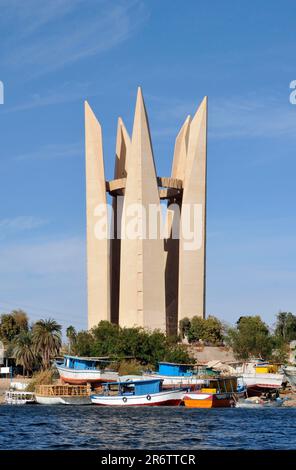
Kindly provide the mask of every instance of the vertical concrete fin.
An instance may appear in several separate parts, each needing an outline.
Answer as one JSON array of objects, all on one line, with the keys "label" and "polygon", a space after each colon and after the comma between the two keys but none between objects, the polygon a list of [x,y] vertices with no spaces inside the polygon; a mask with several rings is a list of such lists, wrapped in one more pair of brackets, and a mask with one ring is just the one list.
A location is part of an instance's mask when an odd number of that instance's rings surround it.
[{"label": "vertical concrete fin", "polygon": [[[119,318],[121,325],[126,326],[139,325],[153,329],[157,328],[165,332],[165,296],[164,273],[164,253],[161,222],[161,210],[154,159],[146,110],[141,89],[139,87],[137,95],[130,156],[128,160],[128,168],[123,208],[123,227],[130,226],[130,222],[136,217],[139,230],[137,235],[129,238],[122,233],[121,248],[120,298]],[[153,238],[150,233],[149,212],[152,205],[158,215],[158,225]]]},{"label": "vertical concrete fin", "polygon": [[184,179],[181,220],[179,259],[179,305],[178,312],[179,320],[186,316],[190,318],[195,315],[205,317],[205,272],[206,268],[205,264],[206,244],[206,164],[207,142],[207,98],[205,96],[190,124],[187,157]]},{"label": "vertical concrete fin", "polygon": [[[165,241],[165,280],[166,314],[166,325],[167,333],[171,335],[177,334],[178,328],[178,294],[179,272],[179,242],[180,222],[181,200],[168,201],[166,217],[166,230],[167,238]],[[174,150],[174,154],[171,174],[172,178],[184,180],[189,131],[191,118],[188,116],[182,126],[176,138]]]},{"label": "vertical concrete fin", "polygon": [[[110,320],[110,285],[109,264],[108,260],[109,256],[108,227],[104,168],[102,138],[102,134],[101,127],[88,103],[85,101],[85,140],[86,162],[86,200],[87,230],[87,271],[88,293],[88,327],[91,328],[96,325],[102,320]],[[96,233],[96,225],[99,220],[105,231],[105,236],[98,237]]]},{"label": "vertical concrete fin", "polygon": [[187,154],[188,139],[190,126],[191,117],[188,115],[180,130],[178,134],[175,142],[173,162],[171,175],[173,179],[174,178],[180,179],[183,181],[185,173],[185,169]]},{"label": "vertical concrete fin", "polygon": [[119,116],[118,121],[117,131],[116,144],[116,156],[114,176],[115,179],[124,178],[127,176],[127,158],[128,148],[131,144],[130,137],[126,129],[122,119]]},{"label": "vertical concrete fin", "polygon": [[[111,240],[111,257],[110,261],[111,265],[111,321],[117,324],[119,321],[119,303],[120,281],[120,252],[121,250],[120,229],[122,213],[122,196],[115,196],[112,201],[113,215],[111,232],[115,236]],[[129,135],[121,118],[119,118],[118,121],[116,143],[116,150],[114,176],[115,179],[126,178],[127,174],[127,163],[128,155],[130,152],[131,143]]]}]

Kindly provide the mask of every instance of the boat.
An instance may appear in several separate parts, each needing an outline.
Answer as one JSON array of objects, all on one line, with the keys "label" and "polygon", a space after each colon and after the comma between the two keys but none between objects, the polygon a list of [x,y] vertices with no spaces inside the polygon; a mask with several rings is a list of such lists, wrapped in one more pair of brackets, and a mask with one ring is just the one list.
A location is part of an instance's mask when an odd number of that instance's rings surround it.
[{"label": "boat", "polygon": [[68,355],[64,355],[63,362],[56,362],[55,364],[62,381],[69,384],[86,385],[87,383],[94,384],[106,382],[116,381],[118,377],[118,373],[104,367],[111,362],[108,358],[86,357],[81,357]]},{"label": "boat", "polygon": [[185,407],[192,408],[226,408],[233,407],[235,403],[235,395],[237,388],[237,377],[220,377],[218,378],[208,380],[207,386],[195,391],[191,391],[184,394],[183,400]]},{"label": "boat", "polygon": [[95,405],[108,406],[177,406],[181,404],[182,398],[185,392],[181,388],[173,389],[163,389],[162,385],[162,380],[158,379],[140,380],[122,382],[111,382],[103,384],[103,391],[101,394],[91,395],[91,400]]},{"label": "boat", "polygon": [[273,407],[277,407],[282,406],[284,400],[280,398],[279,397],[273,400],[274,399],[267,399],[260,397],[250,397],[243,400],[239,400],[235,403],[235,407],[238,408],[260,408],[258,409]]},{"label": "boat", "polygon": [[164,387],[178,386],[184,386],[193,388],[197,385],[202,385],[205,381],[203,377],[204,374],[199,374],[194,371],[195,365],[182,364],[178,363],[163,362],[159,362],[158,367],[158,371],[154,373],[149,372],[143,373],[143,378],[151,379],[155,379],[162,380]]},{"label": "boat", "polygon": [[19,391],[13,390],[9,390],[5,392],[5,403],[11,405],[19,405],[32,404],[36,403],[35,395],[33,392]]},{"label": "boat", "polygon": [[296,367],[294,366],[288,366],[283,368],[283,371],[291,386],[294,391],[296,388]]},{"label": "boat", "polygon": [[255,395],[262,392],[264,390],[273,389],[277,389],[281,388],[284,381],[284,373],[280,372],[278,366],[274,364],[270,364],[266,362],[260,361],[249,361],[251,362],[244,363],[236,368],[236,372],[242,379],[248,390],[248,393]]},{"label": "boat", "polygon": [[90,396],[91,392],[90,385],[63,385],[56,384],[52,385],[39,385],[37,388],[35,394],[37,404],[48,405],[56,405],[60,404],[67,405],[86,405],[91,404]]}]

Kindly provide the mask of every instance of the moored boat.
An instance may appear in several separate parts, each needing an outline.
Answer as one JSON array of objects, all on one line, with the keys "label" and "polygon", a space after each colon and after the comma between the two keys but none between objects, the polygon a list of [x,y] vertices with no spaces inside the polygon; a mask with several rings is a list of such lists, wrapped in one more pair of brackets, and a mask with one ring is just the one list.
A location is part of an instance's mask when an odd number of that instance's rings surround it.
[{"label": "moored boat", "polygon": [[59,404],[68,405],[84,405],[91,404],[90,395],[91,391],[90,386],[78,385],[39,385],[37,388],[35,394],[37,404],[48,405],[55,405]]},{"label": "moored boat", "polygon": [[21,391],[11,390],[9,390],[5,392],[5,403],[11,405],[19,405],[32,404],[36,403],[35,394],[31,392]]},{"label": "moored boat", "polygon": [[296,389],[296,367],[294,366],[288,366],[283,368],[284,373],[288,380],[292,388],[292,389]]},{"label": "moored boat", "polygon": [[265,399],[260,397],[250,397],[243,400],[240,400],[235,403],[235,407],[238,408],[260,408],[258,409],[273,407],[278,407],[283,405],[284,400],[280,398],[277,398],[273,400],[269,399]]},{"label": "moored boat", "polygon": [[192,408],[226,408],[234,406],[235,400],[235,395],[237,388],[237,377],[219,377],[208,381],[207,386],[195,391],[191,392],[185,393],[183,399],[185,407]]},{"label": "moored boat", "polygon": [[163,387],[180,386],[188,386],[191,388],[195,388],[195,386],[204,384],[205,379],[198,374],[194,372],[194,365],[164,362],[159,362],[158,367],[158,371],[154,373],[144,373],[142,378],[149,379],[154,379],[163,380]]},{"label": "moored boat", "polygon": [[101,394],[91,395],[91,399],[92,403],[102,406],[177,406],[181,404],[182,399],[184,392],[181,388],[173,389],[162,389],[162,380],[157,379],[145,380],[140,380],[114,383],[114,382],[103,384],[103,391]]},{"label": "moored boat", "polygon": [[272,389],[277,389],[281,388],[284,381],[284,373],[280,372],[278,366],[274,364],[270,364],[266,362],[260,361],[251,361],[240,366],[235,370],[242,379],[244,383],[247,387],[249,394],[253,394],[255,395],[265,390]]},{"label": "moored boat", "polygon": [[65,355],[63,362],[56,362],[56,366],[62,381],[71,384],[84,385],[88,383],[93,384],[107,382],[116,381],[118,377],[118,373],[103,367],[111,362],[106,358],[84,357]]}]

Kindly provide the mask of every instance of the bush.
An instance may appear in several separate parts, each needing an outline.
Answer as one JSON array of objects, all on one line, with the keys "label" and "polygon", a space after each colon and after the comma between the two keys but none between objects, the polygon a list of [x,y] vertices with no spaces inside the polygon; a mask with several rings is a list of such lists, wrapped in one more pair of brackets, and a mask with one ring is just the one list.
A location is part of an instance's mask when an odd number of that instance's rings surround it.
[{"label": "bush", "polygon": [[185,335],[186,333],[189,342],[193,342],[201,340],[209,343],[213,345],[217,345],[223,343],[223,326],[220,320],[213,316],[210,316],[206,319],[196,316],[191,319],[185,318],[180,321],[180,328],[181,334]]},{"label": "bush", "polygon": [[46,369],[39,372],[34,373],[32,378],[30,382],[26,388],[27,391],[33,392],[35,391],[37,386],[40,385],[52,384],[55,380],[55,371],[50,369]]},{"label": "bush", "polygon": [[126,360],[122,360],[119,364],[118,368],[117,370],[119,375],[141,375],[142,373],[143,366],[142,365],[139,361],[135,360],[129,360],[131,361]]}]

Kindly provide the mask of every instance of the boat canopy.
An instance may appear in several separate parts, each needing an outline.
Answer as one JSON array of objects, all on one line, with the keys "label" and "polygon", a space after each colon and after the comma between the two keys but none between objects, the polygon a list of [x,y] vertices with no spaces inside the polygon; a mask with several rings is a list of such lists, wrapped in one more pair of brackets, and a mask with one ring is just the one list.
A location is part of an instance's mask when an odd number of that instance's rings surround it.
[{"label": "boat canopy", "polygon": [[153,379],[149,380],[141,380],[121,382],[109,382],[102,384],[105,389],[117,387],[119,392],[119,393],[123,393],[127,391],[127,390],[131,391],[132,389],[134,395],[143,395],[156,393],[160,392],[163,380],[159,379]]},{"label": "boat canopy", "polygon": [[110,362],[110,359],[106,358],[107,357],[102,358],[96,357],[81,357],[68,355],[64,355],[64,365],[70,369],[83,370],[96,369],[96,368],[99,363],[103,364],[104,363],[106,364]]},{"label": "boat canopy", "polygon": [[193,369],[194,365],[183,364],[164,362],[159,362],[158,371],[159,375],[172,376],[192,376],[193,372],[192,371],[192,367]]}]

